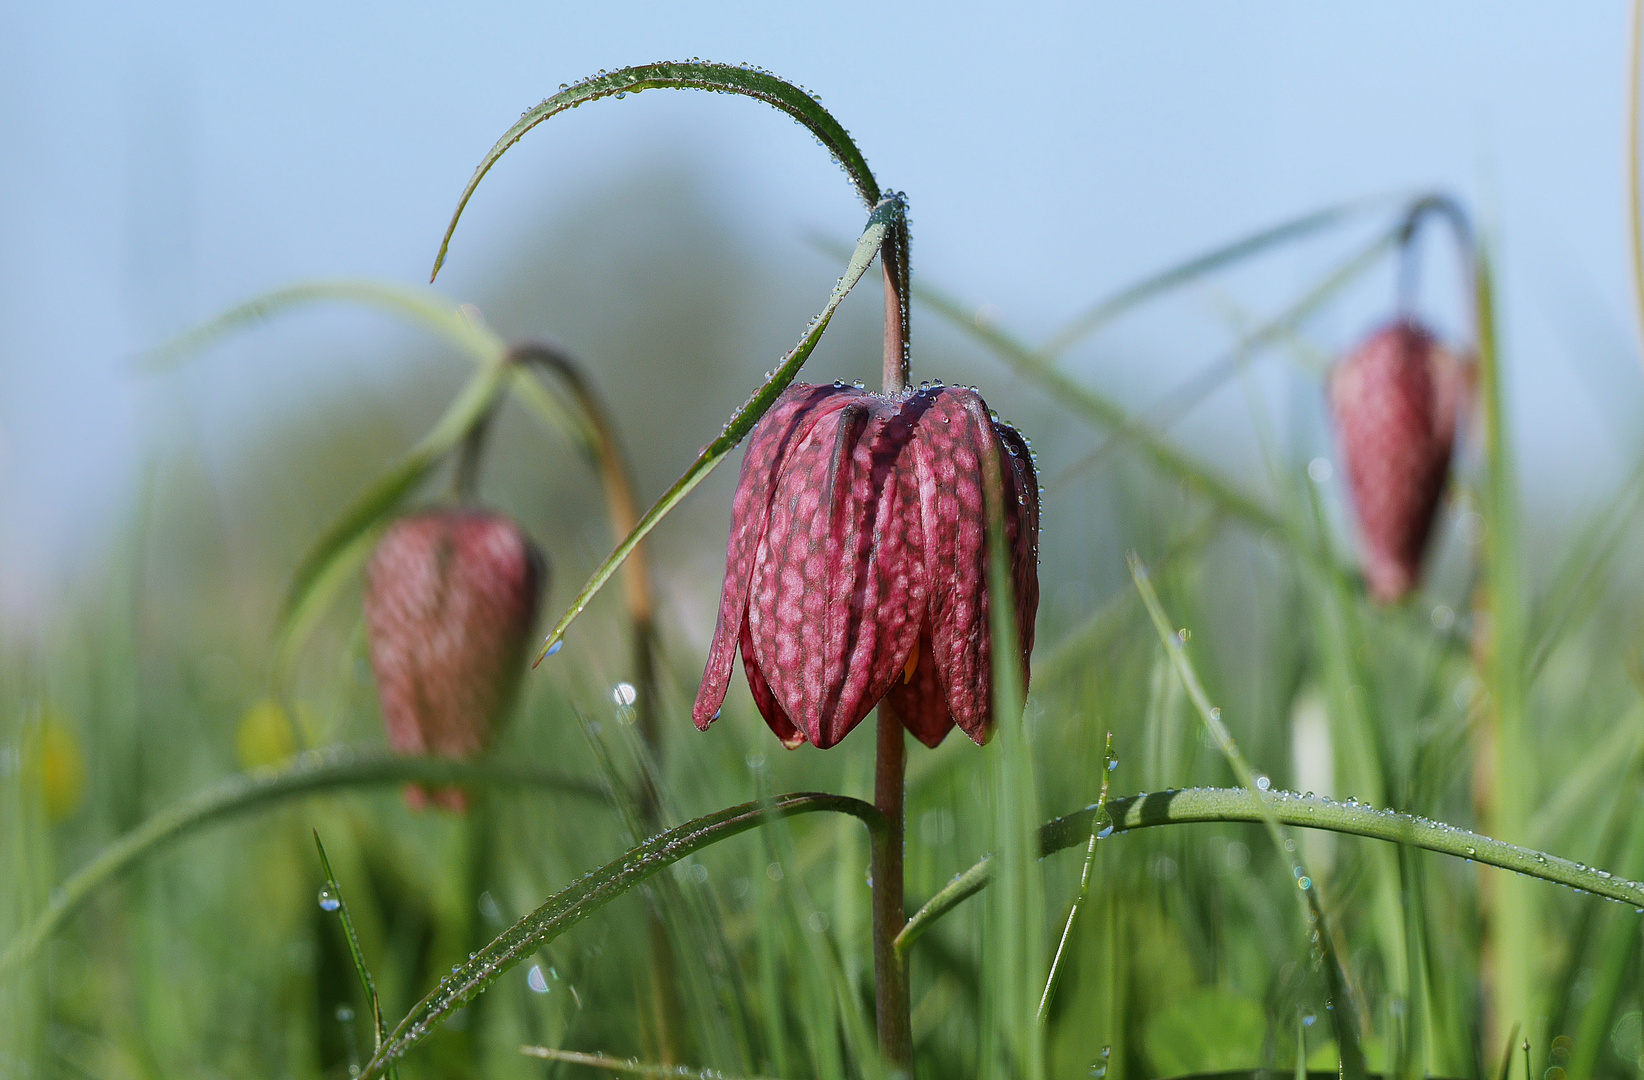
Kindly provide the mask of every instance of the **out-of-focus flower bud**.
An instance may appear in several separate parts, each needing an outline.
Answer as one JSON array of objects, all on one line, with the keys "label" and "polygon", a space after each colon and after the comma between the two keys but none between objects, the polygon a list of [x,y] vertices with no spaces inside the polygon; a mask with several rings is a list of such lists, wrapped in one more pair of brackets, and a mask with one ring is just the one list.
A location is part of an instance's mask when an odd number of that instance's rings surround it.
[{"label": "out-of-focus flower bud", "polygon": [[1360,531],[1363,567],[1369,591],[1378,601],[1389,603],[1405,596],[1419,581],[1424,553],[1447,477],[1458,424],[1472,385],[1471,364],[1442,347],[1426,329],[1409,320],[1399,320],[1375,332],[1335,369],[1330,380],[1330,396]]},{"label": "out-of-focus flower bud", "polygon": [[[371,657],[389,743],[397,753],[469,758],[489,748],[518,688],[547,572],[543,557],[515,523],[502,515],[471,509],[441,509],[402,518],[387,530],[367,566],[364,610]],[[430,793],[414,787],[406,792],[414,806],[433,801],[456,810],[466,805],[463,793],[453,788]]]}]

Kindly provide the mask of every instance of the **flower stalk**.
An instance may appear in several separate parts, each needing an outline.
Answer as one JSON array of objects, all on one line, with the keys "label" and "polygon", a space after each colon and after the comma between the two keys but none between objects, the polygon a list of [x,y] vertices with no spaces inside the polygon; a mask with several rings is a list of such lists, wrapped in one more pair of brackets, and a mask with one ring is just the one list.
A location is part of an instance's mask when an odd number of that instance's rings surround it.
[{"label": "flower stalk", "polygon": [[[906,743],[903,722],[888,699],[878,705],[874,804],[883,816],[884,827],[873,834],[871,856],[872,924],[875,982],[875,1011],[880,1053],[885,1065],[912,1075],[912,1040],[908,977],[904,956],[894,945],[906,923],[904,864]],[[883,373],[883,391],[888,394],[907,388],[909,376],[908,240],[905,214],[889,232],[880,251],[885,295]]]}]

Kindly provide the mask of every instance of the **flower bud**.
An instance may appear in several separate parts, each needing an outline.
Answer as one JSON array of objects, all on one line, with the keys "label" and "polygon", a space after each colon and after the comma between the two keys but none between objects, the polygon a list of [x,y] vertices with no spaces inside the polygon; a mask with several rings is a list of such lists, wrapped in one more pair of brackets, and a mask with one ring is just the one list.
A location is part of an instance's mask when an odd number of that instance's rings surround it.
[{"label": "flower bud", "polygon": [[1405,319],[1379,329],[1334,370],[1330,382],[1330,397],[1357,517],[1365,578],[1372,597],[1386,604],[1400,599],[1418,584],[1425,550],[1446,481],[1461,410],[1472,389],[1471,364],[1442,347],[1425,328]]},{"label": "flower bud", "polygon": [[[547,572],[545,560],[516,524],[501,515],[470,509],[441,509],[400,519],[387,530],[367,566],[364,608],[371,657],[389,744],[397,753],[469,758],[489,749],[518,688]],[[433,801],[456,810],[466,805],[462,792],[449,789],[432,794]],[[414,806],[427,802],[430,794],[414,786],[406,794]]]}]

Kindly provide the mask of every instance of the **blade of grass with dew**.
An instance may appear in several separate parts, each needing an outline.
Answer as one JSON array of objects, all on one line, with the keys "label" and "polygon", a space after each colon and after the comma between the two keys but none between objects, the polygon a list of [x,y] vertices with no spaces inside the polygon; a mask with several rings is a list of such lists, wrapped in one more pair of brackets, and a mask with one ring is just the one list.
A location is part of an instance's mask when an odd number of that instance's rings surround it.
[{"label": "blade of grass with dew", "polygon": [[[1299,890],[1303,919],[1310,930],[1311,944],[1322,953],[1324,972],[1333,1000],[1332,1018],[1337,1038],[1342,1074],[1345,1080],[1364,1080],[1365,1066],[1358,1027],[1347,980],[1329,921],[1325,919],[1316,886],[1297,856],[1294,841],[1288,837],[1275,814],[1266,813],[1263,820],[1282,858],[1288,862]],[[1129,560],[1132,577],[1160,637],[1191,700],[1240,783],[1254,792],[1259,806],[1268,810],[1268,797],[1205,692],[1176,632],[1171,627],[1141,562],[1133,553]]]},{"label": "blade of grass with dew", "polygon": [[[1072,904],[1048,972],[1044,989],[1037,1011],[1037,1020],[1044,1022],[1055,987],[1065,949],[1081,907],[1088,898],[1092,866],[1095,860],[1098,841],[1111,835],[1114,826],[1099,813],[1093,816],[1090,836],[1075,898]],[[1113,749],[1113,736],[1110,731],[1107,735],[1097,806],[1105,809],[1108,797],[1110,771],[1117,764]]]},{"label": "blade of grass with dew", "polygon": [[[1035,1006],[1047,976],[1042,918],[1044,887],[1036,850],[1037,794],[1027,730],[1016,610],[1005,524],[1003,466],[996,443],[988,443],[981,454],[988,562],[988,591],[994,728],[992,752],[987,757],[992,841],[999,860],[1003,885],[991,894],[984,932],[984,987],[981,1076],[1039,1078],[1045,1070],[1045,1045]],[[980,414],[974,421],[987,431],[988,417]]]},{"label": "blade of grass with dew", "polygon": [[[341,925],[351,960],[372,1013],[375,1041],[374,1050],[380,1050],[386,1031],[385,1023],[377,990],[364,959],[351,917],[317,829],[313,829],[313,835],[326,880],[325,888],[330,899],[335,902],[335,910]],[[392,1079],[397,1074],[391,1069],[388,1075]],[[330,909],[322,902],[322,908]]]},{"label": "blade of grass with dew", "polygon": [[489,986],[496,978],[610,902],[662,870],[708,846],[765,824],[772,816],[785,817],[817,812],[847,813],[857,817],[871,828],[882,827],[878,810],[870,804],[849,797],[817,793],[797,793],[729,807],[695,819],[654,837],[560,891],[503,933],[445,979],[397,1025],[382,1048],[366,1065],[359,1080],[378,1076],[431,1033],[449,1014]]},{"label": "blade of grass with dew", "polygon": [[530,1057],[602,1070],[622,1075],[663,1080],[766,1080],[760,1077],[737,1078],[713,1069],[694,1069],[689,1067],[642,1063],[632,1059],[619,1059],[604,1055],[562,1050],[539,1046],[521,1046],[520,1053]]},{"label": "blade of grass with dew", "polygon": [[360,753],[345,748],[303,755],[297,764],[280,772],[234,776],[149,817],[143,824],[105,847],[89,862],[53,890],[51,902],[0,952],[0,973],[29,956],[99,888],[180,837],[202,827],[296,798],[321,793],[412,782],[467,785],[495,784],[549,790],[603,803],[604,793],[580,780],[540,769],[494,763],[471,763],[438,758],[395,757]]},{"label": "blade of grass with dew", "polygon": [[[1644,882],[1433,820],[1399,812],[1286,791],[1261,792],[1243,787],[1178,789],[1114,798],[1103,809],[1119,834],[1148,828],[1197,823],[1234,822],[1317,829],[1400,844],[1510,871],[1521,877],[1549,882],[1637,907],[1644,906]],[[905,950],[943,916],[993,883],[997,868],[991,853],[957,876],[911,917],[896,942]],[[1044,823],[1036,832],[1040,858],[1086,842],[1099,807],[1091,806]]]},{"label": "blade of grass with dew", "polygon": [[650,89],[689,89],[735,94],[753,98],[785,113],[809,130],[843,168],[863,202],[871,208],[881,200],[880,188],[850,135],[813,96],[788,82],[755,68],[694,61],[633,66],[598,75],[563,88],[523,114],[486,153],[461,194],[436,256],[431,279],[437,277],[447,254],[451,238],[465,208],[483,178],[507,150],[535,126],[560,113],[601,98],[623,97]]},{"label": "blade of grass with dew", "polygon": [[816,346],[842,300],[858,282],[878,252],[890,226],[904,216],[905,206],[894,196],[876,205],[844,275],[840,278],[823,309],[796,346],[783,359],[762,386],[732,416],[718,437],[708,444],[677,482],[648,510],[630,534],[596,570],[548,635],[536,658],[537,663],[561,642],[568,627],[611,577],[637,544],[729,455],[793,380]]}]

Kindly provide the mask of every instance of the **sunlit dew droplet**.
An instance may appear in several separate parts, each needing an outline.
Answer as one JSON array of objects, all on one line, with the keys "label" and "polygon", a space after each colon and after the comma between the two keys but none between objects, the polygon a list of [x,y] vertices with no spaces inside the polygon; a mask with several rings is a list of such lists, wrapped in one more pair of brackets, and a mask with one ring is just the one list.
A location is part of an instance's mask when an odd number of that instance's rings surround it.
[{"label": "sunlit dew droplet", "polygon": [[614,700],[619,706],[628,707],[633,705],[637,697],[637,689],[629,682],[619,682],[613,689],[612,695]]},{"label": "sunlit dew droplet", "polygon": [[527,985],[534,992],[540,994],[547,994],[551,990],[540,966],[533,963],[527,974]]},{"label": "sunlit dew droplet", "polygon": [[1265,792],[1270,790],[1271,784],[1270,778],[1264,775],[1258,775],[1255,780],[1256,787],[1261,791]]},{"label": "sunlit dew droplet", "polygon": [[340,899],[327,888],[322,888],[318,895],[318,904],[321,909],[328,912],[337,911],[341,905]]},{"label": "sunlit dew droplet", "polygon": [[1313,1026],[1317,1018],[1315,1014],[1311,1012],[1303,1013],[1302,1020],[1303,1027],[1308,1027]]},{"label": "sunlit dew droplet", "polygon": [[1219,722],[1221,717],[1221,713],[1219,707],[1213,707],[1210,711],[1209,715],[1211,720]]},{"label": "sunlit dew droplet", "polygon": [[1311,887],[1312,883],[1310,878],[1304,875],[1296,880],[1299,888],[1304,891],[1309,890]]},{"label": "sunlit dew droplet", "polygon": [[1107,767],[1108,771],[1112,771],[1116,769],[1118,764],[1118,758],[1113,758],[1108,760]]},{"label": "sunlit dew droplet", "polygon": [[751,770],[758,771],[764,767],[766,760],[764,753],[760,751],[751,751],[746,756],[746,761],[747,765]]},{"label": "sunlit dew droplet", "polygon": [[564,640],[558,640],[548,647],[546,651],[546,656],[552,656],[558,653],[563,648]]},{"label": "sunlit dew droplet", "polygon": [[1098,839],[1106,839],[1114,832],[1114,827],[1111,823],[1103,826],[1096,835]]}]

